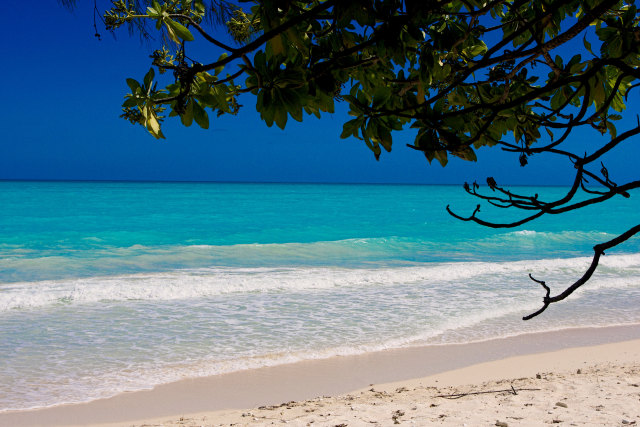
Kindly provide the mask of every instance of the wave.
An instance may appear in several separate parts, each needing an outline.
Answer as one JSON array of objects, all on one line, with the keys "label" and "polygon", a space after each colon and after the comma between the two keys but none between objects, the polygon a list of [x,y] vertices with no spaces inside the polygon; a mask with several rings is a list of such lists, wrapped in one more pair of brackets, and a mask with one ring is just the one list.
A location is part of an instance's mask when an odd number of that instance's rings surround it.
[{"label": "wave", "polygon": [[349,261],[374,260],[393,258],[394,254],[404,254],[414,251],[419,251],[424,244],[429,249],[433,244],[404,238],[391,237],[387,238],[359,238],[331,241],[276,243],[261,243],[226,245],[175,245],[155,246],[135,245],[127,247],[106,247],[97,249],[35,250],[13,246],[4,248],[0,247],[0,269],[3,273],[2,282],[22,281],[23,276],[30,280],[41,278],[61,278],[71,276],[89,276],[100,274],[138,272],[204,267],[212,265],[249,266],[253,267],[279,265],[312,264],[342,264]]},{"label": "wave", "polygon": [[[427,238],[412,238],[398,236],[348,239],[333,241],[237,244],[233,245],[175,245],[155,246],[135,245],[127,247],[69,248],[59,248],[55,250],[41,250],[13,245],[0,245],[0,281],[5,283],[153,272],[206,267],[219,265],[237,267],[316,266],[334,265],[352,267],[363,267],[375,263],[379,265],[396,265],[412,262],[482,261],[532,259],[590,255],[594,244],[611,239],[614,235],[609,233],[576,231],[546,232],[523,230],[489,235],[485,234],[463,239],[431,240]],[[631,252],[640,251],[635,238],[634,243],[628,242],[623,249]]]},{"label": "wave", "polygon": [[550,238],[556,240],[560,240],[569,239],[573,240],[582,239],[593,239],[610,238],[616,235],[615,234],[598,231],[571,231],[567,230],[558,232],[550,232],[530,230],[517,230],[519,231],[508,232],[500,235],[505,237],[514,236],[532,236],[544,238]]},{"label": "wave", "polygon": [[[104,301],[127,301],[131,300],[164,301],[201,298],[236,293],[279,292],[285,291],[302,292],[321,289],[353,287],[391,286],[421,283],[427,285],[435,291],[451,289],[452,284],[475,292],[487,290],[502,291],[512,288],[514,282],[522,282],[529,273],[549,281],[565,282],[580,276],[592,261],[588,256],[575,258],[532,260],[505,262],[470,262],[438,263],[374,268],[311,267],[261,267],[255,268],[233,267],[214,267],[194,269],[181,269],[168,272],[144,273],[69,279],[35,281],[0,284],[0,311],[24,308],[31,308],[62,304],[86,304]],[[592,289],[602,286],[614,287],[632,283],[629,279],[640,277],[640,254],[611,255],[602,259],[596,275]]]},{"label": "wave", "polygon": [[536,240],[543,240],[551,243],[572,242],[591,242],[593,244],[612,239],[616,236],[616,234],[597,231],[571,231],[549,232],[530,230],[521,230],[500,234],[498,237],[504,241],[513,240],[529,241]]}]

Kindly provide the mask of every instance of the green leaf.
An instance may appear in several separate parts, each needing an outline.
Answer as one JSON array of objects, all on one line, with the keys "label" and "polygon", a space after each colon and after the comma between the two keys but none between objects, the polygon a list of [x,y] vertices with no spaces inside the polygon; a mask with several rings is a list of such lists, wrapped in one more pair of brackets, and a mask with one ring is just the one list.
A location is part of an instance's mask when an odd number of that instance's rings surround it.
[{"label": "green leaf", "polygon": [[341,136],[342,140],[352,136],[358,137],[358,130],[361,125],[362,121],[359,117],[348,121],[343,124],[343,130]]},{"label": "green leaf", "polygon": [[199,104],[199,103],[192,99],[191,103],[193,106],[193,116],[196,122],[201,128],[205,129],[209,129],[209,118],[207,112]]},{"label": "green leaf", "polygon": [[150,68],[143,80],[145,88],[147,88],[147,93],[149,93],[153,79],[155,74],[153,68]]},{"label": "green leaf", "polygon": [[[224,69],[224,65],[222,65],[220,66],[215,68],[214,71],[214,75],[216,76]],[[224,54],[221,54],[217,61],[218,62],[226,58],[229,55],[226,53],[222,53]]]},{"label": "green leaf", "polygon": [[468,161],[477,161],[477,157],[475,152],[470,147],[466,146],[465,146],[452,153],[458,157]]},{"label": "green leaf", "polygon": [[551,99],[550,105],[552,109],[557,109],[561,107],[566,100],[566,96],[564,94],[562,90],[557,90],[553,97]]},{"label": "green leaf", "polygon": [[447,151],[445,150],[438,150],[434,152],[434,156],[440,163],[442,167],[446,166],[448,162]]},{"label": "green leaf", "polygon": [[145,122],[144,120],[145,126],[150,133],[157,139],[164,138],[164,135],[162,134],[159,122],[155,112],[151,106],[147,105],[141,109]]},{"label": "green leaf", "polygon": [[193,120],[194,116],[193,108],[194,102],[193,100],[189,100],[186,106],[185,112],[181,115],[181,120],[184,126],[188,127],[192,125]]},{"label": "green leaf", "polygon": [[301,123],[303,119],[301,100],[299,94],[294,90],[289,89],[285,88],[286,89],[280,89],[279,92],[283,103],[292,118]]},{"label": "green leaf", "polygon": [[178,22],[170,19],[166,19],[165,22],[167,26],[169,34],[173,41],[179,44],[181,42],[175,36],[179,37],[185,41],[193,41],[194,37],[191,33],[185,26]]},{"label": "green leaf", "polygon": [[390,88],[384,86],[380,86],[375,89],[373,96],[372,105],[373,108],[379,108],[385,104],[389,100],[391,96],[391,92]]},{"label": "green leaf", "polygon": [[274,118],[276,124],[280,129],[284,130],[288,119],[287,111],[281,92],[280,88],[273,88],[271,91],[273,100]]},{"label": "green leaf", "polygon": [[479,44],[477,44],[465,50],[465,53],[471,58],[481,55],[485,54],[488,50],[486,45],[483,41],[479,41]]},{"label": "green leaf", "polygon": [[133,95],[135,95],[137,90],[141,90],[141,86],[140,85],[136,80],[131,78],[127,78],[126,81],[127,84],[131,90]]},{"label": "green leaf", "polygon": [[[177,44],[180,45],[181,43],[180,39],[179,38],[172,27],[167,23],[166,24],[168,37]],[[157,21],[160,22],[162,21]]]},{"label": "green leaf", "polygon": [[187,27],[176,21],[172,21],[173,23],[174,29],[181,38],[186,41],[193,41],[194,37]]},{"label": "green leaf", "polygon": [[596,79],[595,81],[595,85],[592,89],[593,97],[593,99],[597,108],[598,108],[604,103],[605,97],[605,93],[603,85],[600,81]]},{"label": "green leaf", "polygon": [[610,122],[608,122],[606,123],[607,129],[608,129],[612,139],[615,139],[617,135],[617,130],[614,124]]},{"label": "green leaf", "polygon": [[377,128],[377,133],[378,139],[387,152],[391,152],[392,146],[392,137],[391,133],[388,128],[387,128],[382,125],[378,125]]},{"label": "green leaf", "polygon": [[615,38],[609,42],[608,47],[610,55],[611,56],[615,58],[621,57],[622,55],[623,48],[622,39],[618,37]]},{"label": "green leaf", "polygon": [[281,129],[284,130],[286,126],[288,115],[287,117],[287,113],[285,109],[281,107],[275,107],[275,112],[274,117],[276,125]]},{"label": "green leaf", "polygon": [[363,121],[360,128],[363,139],[368,147],[374,154],[377,161],[381,153],[381,148],[380,150],[379,144],[371,140],[371,128],[370,121],[366,125],[364,121]]},{"label": "green leaf", "polygon": [[563,63],[563,59],[560,55],[556,55],[554,62],[558,68],[562,69],[564,68]]},{"label": "green leaf", "polygon": [[616,111],[621,112],[625,110],[626,106],[623,101],[622,97],[621,97],[619,91],[613,98],[612,102],[611,103],[611,108]]},{"label": "green leaf", "polygon": [[271,39],[268,42],[270,46],[272,55],[276,56],[280,55],[284,53],[284,47],[282,37],[281,35],[277,35]]},{"label": "green leaf", "polygon": [[133,107],[138,105],[139,104],[138,99],[137,99],[133,97],[127,97],[125,101],[123,102],[122,106],[125,107]]},{"label": "green leaf", "polygon": [[424,154],[427,159],[430,165],[435,156],[435,152],[430,150],[428,151],[424,151]]},{"label": "green leaf", "polygon": [[583,39],[583,43],[585,47],[589,52],[590,53],[595,56],[595,55],[592,50],[591,43],[587,41],[586,37],[586,33]]}]

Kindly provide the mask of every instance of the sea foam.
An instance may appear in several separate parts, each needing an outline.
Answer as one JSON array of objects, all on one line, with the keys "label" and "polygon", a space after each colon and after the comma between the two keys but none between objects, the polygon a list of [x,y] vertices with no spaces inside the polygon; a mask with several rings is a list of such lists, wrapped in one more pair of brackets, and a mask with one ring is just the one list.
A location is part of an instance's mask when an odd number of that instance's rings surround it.
[{"label": "sea foam", "polygon": [[[143,300],[150,301],[162,301],[200,298],[224,294],[284,291],[299,291],[337,287],[362,287],[376,285],[396,285],[423,283],[439,288],[452,282],[463,283],[471,282],[475,284],[474,289],[503,289],[505,277],[512,280],[521,276],[524,280],[529,273],[539,278],[578,277],[587,269],[592,258],[579,257],[565,259],[529,260],[506,262],[476,262],[436,263],[402,267],[372,268],[304,267],[255,268],[217,267],[178,270],[169,272],[149,273],[0,284],[0,311],[24,308],[34,308],[62,304],[87,304],[111,301]],[[594,286],[620,287],[629,282],[623,278],[640,274],[640,254],[606,256],[601,260]],[[598,282],[597,277],[607,277],[606,281]]]}]

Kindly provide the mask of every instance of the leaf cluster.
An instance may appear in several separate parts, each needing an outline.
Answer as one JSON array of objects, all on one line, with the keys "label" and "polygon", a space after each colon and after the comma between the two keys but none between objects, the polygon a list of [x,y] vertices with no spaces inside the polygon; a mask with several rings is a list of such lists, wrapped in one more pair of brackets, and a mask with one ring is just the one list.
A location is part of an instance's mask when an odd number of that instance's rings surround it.
[{"label": "leaf cluster", "polygon": [[[120,0],[104,15],[110,29],[132,20],[154,20],[156,29],[166,35],[169,42],[155,52],[153,64],[162,73],[171,69],[175,78],[161,89],[152,88],[147,99],[166,108],[169,116],[180,116],[184,125],[197,124],[209,126],[208,111],[224,114],[237,112],[239,95],[254,94],[256,108],[267,125],[285,128],[289,117],[300,122],[306,116],[334,112],[336,102],[347,102],[351,118],[345,122],[341,137],[361,139],[377,157],[392,148],[394,132],[411,127],[418,130],[411,147],[424,153],[429,162],[435,159],[445,166],[450,155],[475,162],[477,148],[506,143],[519,146],[521,163],[526,164],[535,144],[541,141],[561,142],[575,126],[588,126],[603,134],[617,135],[615,124],[625,107],[625,96],[638,77],[639,45],[638,13],[635,5],[612,0],[564,1],[473,1],[432,2],[391,0],[245,0],[236,4],[218,2],[208,5],[202,0],[153,0],[142,15],[128,1]],[[227,30],[239,46],[225,46],[200,25],[215,6],[217,15],[228,17]],[[190,59],[184,53],[185,44],[197,39],[210,43],[223,54],[216,61],[209,58]],[[145,109],[145,103],[129,105],[142,98],[132,92],[123,107]],[[157,138],[154,121],[138,120]],[[582,50],[564,46],[581,40]]]}]

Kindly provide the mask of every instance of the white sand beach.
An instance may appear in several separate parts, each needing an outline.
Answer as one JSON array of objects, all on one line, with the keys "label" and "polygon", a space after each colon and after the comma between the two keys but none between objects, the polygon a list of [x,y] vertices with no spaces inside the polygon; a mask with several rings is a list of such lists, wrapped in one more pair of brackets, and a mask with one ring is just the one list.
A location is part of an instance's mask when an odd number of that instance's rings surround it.
[{"label": "white sand beach", "polygon": [[276,366],[205,378],[190,379],[157,387],[152,390],[128,393],[84,404],[63,405],[39,410],[0,413],[0,426],[180,426],[259,425],[393,425],[398,423],[412,425],[541,425],[546,423],[569,425],[632,425],[640,422],[640,325],[618,327],[577,329],[526,335],[475,343],[409,348]]},{"label": "white sand beach", "polygon": [[[640,363],[630,361],[620,362],[581,363],[585,367],[574,369],[542,370],[534,375],[531,369],[521,369],[523,365],[541,367],[540,362],[553,363],[557,357],[580,358],[578,352],[563,351],[545,354],[540,358],[533,356],[519,357],[480,365],[418,380],[379,385],[337,397],[322,397],[300,402],[291,401],[279,405],[265,406],[244,411],[224,411],[197,414],[170,419],[160,419],[124,425],[147,426],[237,426],[254,425],[337,426],[404,425],[485,426],[520,426],[554,424],[575,426],[604,425],[637,425],[640,420]],[[640,341],[625,344],[585,348],[586,352],[621,351],[623,355],[629,350],[637,355]],[[471,379],[490,376],[496,379],[468,384]],[[528,372],[528,376],[513,376],[524,371]]]}]

